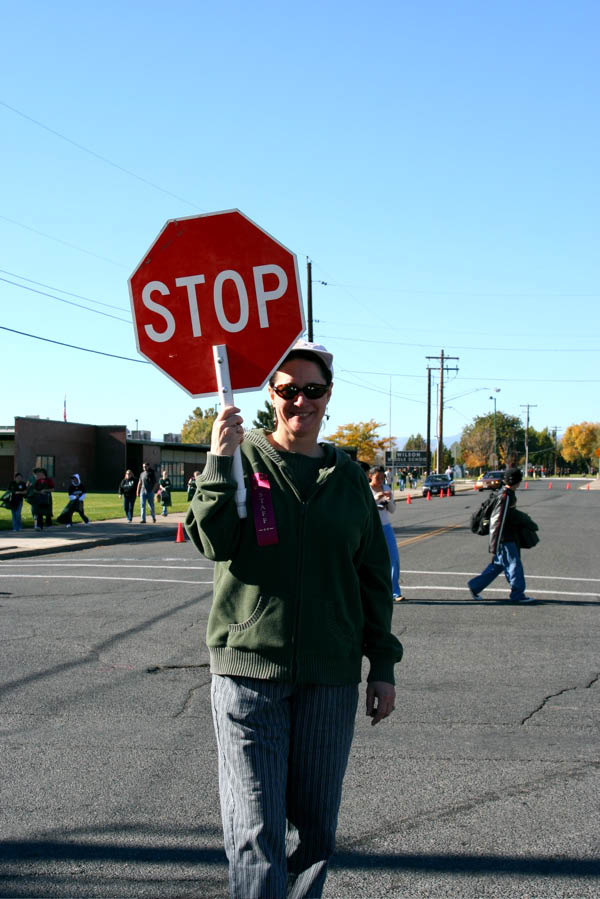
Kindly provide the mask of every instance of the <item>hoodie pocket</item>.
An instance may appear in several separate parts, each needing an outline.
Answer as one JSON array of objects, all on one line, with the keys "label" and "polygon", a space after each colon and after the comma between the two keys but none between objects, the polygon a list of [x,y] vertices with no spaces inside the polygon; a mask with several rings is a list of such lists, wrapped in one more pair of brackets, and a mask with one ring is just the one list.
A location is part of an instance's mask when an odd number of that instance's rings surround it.
[{"label": "hoodie pocket", "polygon": [[267,606],[268,602],[267,598],[260,594],[257,604],[249,617],[244,621],[237,623],[230,623],[228,626],[228,630],[231,635],[239,634],[250,629],[259,621]]}]

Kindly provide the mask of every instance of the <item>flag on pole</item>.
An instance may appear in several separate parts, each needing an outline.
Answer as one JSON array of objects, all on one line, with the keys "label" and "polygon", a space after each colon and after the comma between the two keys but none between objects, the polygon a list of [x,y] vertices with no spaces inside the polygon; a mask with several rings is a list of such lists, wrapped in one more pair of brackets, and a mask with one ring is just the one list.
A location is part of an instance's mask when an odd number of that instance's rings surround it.
[{"label": "flag on pole", "polygon": [[64,397],[63,414],[63,419],[65,423],[67,420],[67,414],[66,397],[66,393]]}]

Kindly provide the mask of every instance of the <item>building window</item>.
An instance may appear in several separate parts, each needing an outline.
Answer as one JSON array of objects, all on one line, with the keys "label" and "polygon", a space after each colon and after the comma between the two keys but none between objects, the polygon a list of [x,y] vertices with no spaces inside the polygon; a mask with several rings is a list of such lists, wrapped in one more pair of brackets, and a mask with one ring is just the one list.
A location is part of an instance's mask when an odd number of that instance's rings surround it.
[{"label": "building window", "polygon": [[184,481],[184,465],[183,461],[177,462],[169,461],[165,461],[163,456],[161,463],[161,471],[166,470],[168,476],[171,481],[173,490],[183,490],[185,486]]},{"label": "building window", "polygon": [[49,478],[53,478],[55,471],[55,457],[47,455],[40,455],[36,457],[35,468],[41,468],[45,469]]}]

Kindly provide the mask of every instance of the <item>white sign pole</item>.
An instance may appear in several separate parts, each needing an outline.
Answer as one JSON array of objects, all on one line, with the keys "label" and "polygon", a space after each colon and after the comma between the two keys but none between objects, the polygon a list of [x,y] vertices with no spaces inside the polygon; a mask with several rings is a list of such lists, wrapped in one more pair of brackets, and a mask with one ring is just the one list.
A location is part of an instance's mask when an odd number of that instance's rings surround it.
[{"label": "white sign pole", "polygon": [[[219,399],[222,407],[235,405],[231,383],[226,345],[213,345],[213,356],[218,387]],[[237,483],[236,495],[235,499],[239,517],[243,519],[247,517],[246,500],[246,491],[244,480],[240,448],[238,446],[233,457],[233,474]]]}]

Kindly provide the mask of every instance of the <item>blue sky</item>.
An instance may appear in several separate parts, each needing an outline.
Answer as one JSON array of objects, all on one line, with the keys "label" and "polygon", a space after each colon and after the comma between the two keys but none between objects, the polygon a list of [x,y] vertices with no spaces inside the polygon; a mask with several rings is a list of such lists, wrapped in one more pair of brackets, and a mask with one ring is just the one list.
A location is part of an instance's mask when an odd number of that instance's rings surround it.
[{"label": "blue sky", "polygon": [[[526,403],[536,429],[599,419],[600,290],[598,280],[600,109],[598,47],[600,8],[596,2],[378,2],[240,2],[104,3],[92,7],[60,1],[50,6],[36,1],[4,10],[0,103],[2,198],[0,209],[1,326],[107,353],[137,359],[126,281],[168,219],[237,207],[296,253],[303,282],[307,255],[313,261],[315,337],[335,353],[336,380],[326,434],[345,422],[376,419],[384,436],[392,435],[426,432],[426,356],[459,356],[447,378],[443,431],[450,436],[492,408],[523,417]],[[61,419],[65,393],[69,420],[151,429],[153,437],[178,430],[198,403],[152,366],[71,349],[3,331],[4,387],[0,401],[0,424],[11,424],[16,414]],[[248,423],[265,400],[261,392],[236,396]]]}]

